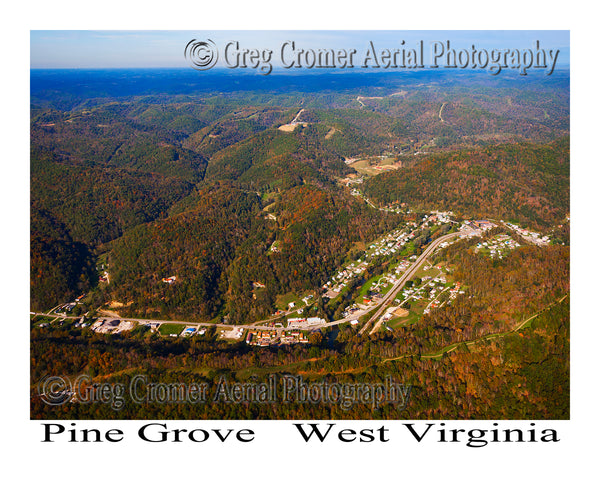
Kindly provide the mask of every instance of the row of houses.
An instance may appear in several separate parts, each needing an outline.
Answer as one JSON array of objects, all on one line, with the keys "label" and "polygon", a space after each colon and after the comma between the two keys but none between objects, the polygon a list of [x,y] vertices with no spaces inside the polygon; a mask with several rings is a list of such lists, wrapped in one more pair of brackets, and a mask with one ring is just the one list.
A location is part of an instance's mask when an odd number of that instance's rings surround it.
[{"label": "row of houses", "polygon": [[263,347],[282,344],[308,343],[308,337],[305,333],[298,330],[288,331],[283,331],[279,332],[274,330],[269,331],[265,330],[250,330],[247,335],[246,342],[249,345]]},{"label": "row of houses", "polygon": [[541,246],[545,246],[550,244],[550,239],[547,235],[543,235],[537,232],[526,229],[514,224],[507,222],[501,222],[509,228],[514,231],[527,240],[537,245]]}]

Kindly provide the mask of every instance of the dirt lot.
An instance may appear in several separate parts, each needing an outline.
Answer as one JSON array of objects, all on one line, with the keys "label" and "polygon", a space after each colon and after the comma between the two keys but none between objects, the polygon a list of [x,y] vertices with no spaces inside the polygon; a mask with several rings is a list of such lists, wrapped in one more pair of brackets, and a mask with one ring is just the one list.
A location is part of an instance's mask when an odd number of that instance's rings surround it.
[{"label": "dirt lot", "polygon": [[409,311],[401,307],[398,307],[397,309],[392,312],[394,316],[399,317],[405,317],[409,315]]}]

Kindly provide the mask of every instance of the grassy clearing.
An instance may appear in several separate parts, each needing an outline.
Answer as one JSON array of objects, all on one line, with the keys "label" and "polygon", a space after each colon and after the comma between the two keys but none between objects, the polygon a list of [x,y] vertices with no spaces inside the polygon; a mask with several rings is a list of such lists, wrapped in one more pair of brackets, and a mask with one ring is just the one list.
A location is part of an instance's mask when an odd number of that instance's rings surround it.
[{"label": "grassy clearing", "polygon": [[406,243],[402,251],[398,254],[400,258],[401,257],[409,257],[416,253],[416,246],[415,248],[413,241],[408,241],[410,242]]},{"label": "grassy clearing", "polygon": [[37,315],[33,315],[35,316],[30,316],[31,318],[31,323],[34,327],[38,327],[41,324],[50,324],[54,319],[54,318]]},{"label": "grassy clearing", "polygon": [[362,297],[366,295],[367,295],[368,291],[381,279],[382,275],[378,275],[373,277],[363,284],[360,289],[358,293],[358,298],[362,303]]},{"label": "grassy clearing", "polygon": [[388,321],[387,324],[391,328],[395,329],[417,323],[421,317],[421,316],[416,313],[410,310],[408,316],[402,317],[395,317]]},{"label": "grassy clearing", "polygon": [[408,301],[411,303],[411,313],[414,313],[420,316],[423,315],[424,310],[428,303],[429,303],[429,299],[424,299]]},{"label": "grassy clearing", "polygon": [[278,309],[283,310],[287,310],[289,303],[294,302],[296,306],[300,306],[301,299],[293,292],[289,292],[285,294],[277,296],[275,303]]},{"label": "grassy clearing", "polygon": [[[355,169],[359,173],[364,175],[373,176],[383,173],[387,171],[395,170],[401,166],[397,162],[397,158],[392,157],[382,159],[378,158],[374,159],[363,159],[352,163],[351,167]],[[371,160],[374,160],[373,164],[371,166]]]},{"label": "grassy clearing", "polygon": [[394,284],[390,282],[387,282],[386,286],[381,288],[380,291],[380,293],[381,295],[385,295],[390,291]]},{"label": "grassy clearing", "polygon": [[166,323],[162,323],[164,324],[161,324],[158,330],[161,335],[169,335],[173,334],[180,335],[184,328],[184,325],[180,324]]}]

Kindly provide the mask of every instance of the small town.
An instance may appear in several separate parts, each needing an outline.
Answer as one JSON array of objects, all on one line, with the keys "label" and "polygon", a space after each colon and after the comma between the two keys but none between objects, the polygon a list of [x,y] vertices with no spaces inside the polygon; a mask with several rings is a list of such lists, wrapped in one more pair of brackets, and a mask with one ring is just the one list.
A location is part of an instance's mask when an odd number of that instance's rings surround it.
[{"label": "small town", "polygon": [[[100,334],[120,334],[141,327],[152,333],[171,338],[205,337],[211,327],[216,328],[214,340],[233,342],[245,341],[246,345],[261,347],[309,343],[309,332],[345,323],[358,329],[361,319],[378,310],[371,333],[379,329],[393,330],[414,323],[432,311],[451,304],[457,297],[468,293],[468,288],[453,280],[451,268],[442,263],[435,264],[423,254],[419,258],[416,249],[424,232],[440,232],[443,241],[438,241],[435,250],[441,250],[461,239],[482,235],[499,224],[526,242],[540,246],[548,245],[551,238],[504,221],[496,223],[488,220],[465,220],[460,223],[452,219],[453,211],[432,211],[401,228],[396,229],[367,245],[359,258],[342,266],[321,288],[321,292],[304,292],[303,296],[289,295],[287,301],[268,318],[250,325],[236,326],[219,323],[194,323],[169,320],[155,320],[121,318],[118,313],[110,309],[99,310],[93,319],[88,312],[76,318],[72,325],[78,328],[88,328]],[[507,232],[477,243],[473,250],[494,259],[501,259],[522,245]],[[32,313],[38,328],[46,327],[54,321],[64,322],[82,309],[84,294],[73,301],[56,307],[44,314]],[[354,301],[347,305],[332,321],[310,315],[318,293],[327,303],[352,293]],[[98,267],[99,282],[110,282],[108,263],[102,262]],[[366,272],[383,261],[390,266],[383,272],[365,279]],[[160,279],[171,288],[176,288],[181,279],[175,274]],[[253,290],[267,288],[260,280],[252,281]],[[268,254],[277,252],[279,247],[276,240],[269,248]],[[401,207],[381,207],[387,211],[396,211]],[[362,196],[359,190],[353,189],[352,194]],[[368,204],[373,206],[367,198],[362,197]],[[351,183],[360,183],[357,178]]]}]

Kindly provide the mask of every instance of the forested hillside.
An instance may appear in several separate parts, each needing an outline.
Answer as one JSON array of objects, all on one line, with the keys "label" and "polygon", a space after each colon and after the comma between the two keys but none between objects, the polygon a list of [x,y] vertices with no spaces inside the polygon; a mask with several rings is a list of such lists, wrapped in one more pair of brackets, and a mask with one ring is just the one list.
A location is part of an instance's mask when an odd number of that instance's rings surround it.
[{"label": "forested hillside", "polygon": [[413,208],[450,210],[459,215],[503,219],[538,228],[546,228],[563,221],[569,210],[569,137],[545,145],[523,144],[498,145],[481,149],[472,149],[449,153],[430,155],[408,167],[376,176],[365,183],[364,190],[369,198],[381,205],[406,202]]},{"label": "forested hillside", "polygon": [[[228,72],[148,71],[32,72],[31,139],[31,414],[33,418],[265,418],[564,419],[569,418],[569,168],[569,74],[561,71],[552,76],[498,76],[436,72],[285,75],[236,77]],[[260,381],[290,373],[314,382],[381,383],[391,377],[413,389],[406,409],[357,403],[348,409],[332,403],[125,403],[124,408],[70,401],[60,406],[47,405],[36,388],[46,377],[88,375],[95,381],[128,384],[135,375],[145,375],[149,382],[181,383],[206,382],[212,390],[222,378],[241,382]]]},{"label": "forested hillside", "polygon": [[[511,82],[474,77],[466,83],[442,75],[425,84],[422,75],[403,77],[342,76],[329,79],[295,78],[280,91],[254,78],[242,87],[220,77],[175,94],[165,72],[166,86],[151,88],[160,80],[142,73],[132,80],[118,72],[115,83],[95,83],[95,76],[76,71],[73,89],[59,94],[65,83],[53,74],[43,72],[44,84],[33,81],[31,119],[31,216],[48,218],[60,234],[50,235],[32,221],[32,305],[49,307],[97,284],[98,278],[92,266],[100,254],[108,253],[112,280],[99,297],[129,304],[131,313],[174,317],[256,319],[273,310],[276,295],[317,289],[347,257],[357,243],[370,241],[403,219],[367,206],[338,183],[356,174],[346,158],[390,158],[400,161],[404,167],[364,181],[363,191],[377,206],[405,203],[414,211],[448,209],[458,215],[500,218],[539,228],[551,228],[568,214],[568,137],[547,143],[568,131],[568,95],[564,78],[527,83],[526,89],[515,89]],[[52,294],[42,294],[50,280],[43,275],[49,264],[59,281],[52,282]],[[157,281],[168,274],[181,278],[176,289]],[[258,280],[267,287],[255,292],[249,285]],[[543,103],[533,101],[540,92],[545,92]],[[297,125],[279,130],[296,117]],[[63,258],[75,259],[68,268]]]},{"label": "forested hillside", "polygon": [[[186,199],[184,211],[131,230],[114,243],[110,257],[113,274],[113,295],[122,303],[131,304],[126,312],[133,315],[211,320],[226,307],[231,323],[245,323],[263,318],[273,312],[276,294],[317,289],[339,265],[354,242],[363,241],[383,232],[395,225],[394,217],[379,214],[357,201],[329,193],[315,186],[300,186],[292,188],[279,197],[269,210],[277,219],[267,219],[261,198],[255,193],[237,189],[226,181],[205,188]],[[176,285],[167,285],[160,280],[171,275],[177,276]],[[260,282],[266,286],[258,292],[253,291],[252,282]],[[269,251],[275,241],[279,246],[276,252]]]}]

